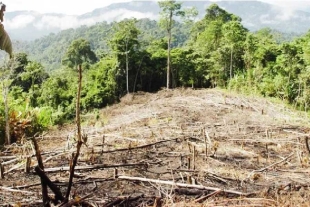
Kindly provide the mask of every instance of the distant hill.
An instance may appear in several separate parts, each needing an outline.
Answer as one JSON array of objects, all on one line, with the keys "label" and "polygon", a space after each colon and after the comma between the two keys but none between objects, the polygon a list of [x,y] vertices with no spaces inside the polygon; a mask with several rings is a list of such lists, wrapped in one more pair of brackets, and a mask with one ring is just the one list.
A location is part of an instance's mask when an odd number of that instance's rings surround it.
[{"label": "distant hill", "polygon": [[[123,3],[115,3],[103,8],[98,8],[91,12],[78,16],[51,13],[47,14],[43,14],[31,11],[5,12],[5,27],[11,36],[13,40],[33,40],[52,33],[57,33],[64,29],[77,28],[83,25],[89,26],[94,25],[99,22],[105,21],[109,22],[116,21],[126,18],[134,17],[139,19],[146,18],[153,20],[158,18],[160,10],[157,1],[134,1]],[[269,27],[287,33],[293,32],[298,33],[305,33],[310,27],[310,13],[303,11],[286,11],[279,7],[258,1],[216,1],[218,5],[226,10],[239,16],[243,19],[244,26],[253,31],[257,30],[264,27]],[[196,7],[199,12],[199,19],[205,15],[205,9],[215,1],[184,1],[182,7]]]}]

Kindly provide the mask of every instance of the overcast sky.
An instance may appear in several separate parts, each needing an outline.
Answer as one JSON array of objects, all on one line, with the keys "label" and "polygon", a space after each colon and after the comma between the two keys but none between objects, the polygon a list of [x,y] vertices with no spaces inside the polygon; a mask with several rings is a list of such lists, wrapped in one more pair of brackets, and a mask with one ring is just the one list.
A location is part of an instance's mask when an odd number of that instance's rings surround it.
[{"label": "overcast sky", "polygon": [[73,1],[71,0],[2,0],[3,3],[6,4],[6,11],[8,12],[22,10],[31,10],[36,11],[42,13],[60,13],[72,15],[77,15],[82,14],[93,11],[94,9],[104,7],[109,5],[112,3],[130,1],[128,0],[88,0],[84,1],[78,0]]},{"label": "overcast sky", "polygon": [[[36,11],[42,13],[60,13],[72,15],[77,15],[86,13],[98,8],[104,7],[112,3],[117,2],[125,2],[126,0],[90,0],[84,1],[78,0],[74,1],[68,0],[2,0],[3,3],[7,5],[7,10],[8,12],[20,10],[31,10]],[[261,0],[268,3],[276,4],[290,9],[299,9],[306,10],[310,11],[310,0]],[[219,0],[212,0],[217,1]]]}]

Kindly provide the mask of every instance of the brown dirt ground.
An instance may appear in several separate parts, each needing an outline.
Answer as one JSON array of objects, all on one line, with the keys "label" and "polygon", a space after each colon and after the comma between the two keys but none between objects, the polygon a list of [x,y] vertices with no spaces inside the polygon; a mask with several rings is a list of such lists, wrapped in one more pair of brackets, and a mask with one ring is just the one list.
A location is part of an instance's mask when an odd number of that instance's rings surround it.
[{"label": "brown dirt ground", "polygon": [[[76,170],[80,178],[75,178],[72,194],[82,197],[93,192],[93,196],[87,200],[95,206],[108,206],[109,202],[122,198],[116,206],[154,206],[155,197],[161,197],[165,206],[310,206],[309,171],[309,154],[306,148],[305,141],[309,131],[309,119],[306,113],[292,110],[285,105],[261,98],[239,95],[215,89],[209,90],[177,89],[155,93],[139,93],[125,96],[120,103],[105,108],[96,113],[83,116],[83,132],[87,137],[87,146],[83,145],[78,166],[86,166],[100,164],[110,165],[136,163],[145,165],[118,167],[118,175],[146,178],[184,183],[188,183],[189,178],[193,184],[252,194],[246,197],[222,192],[212,194],[213,191],[189,189],[155,183],[114,179],[114,168],[87,170]],[[0,187],[22,190],[23,192],[0,191],[0,206],[16,205],[21,206],[40,206],[41,199],[40,180],[34,173],[26,174],[23,171],[24,158],[34,154],[29,140],[25,140],[23,145],[15,144],[6,148],[0,155],[0,162],[9,161],[4,156],[16,156],[17,160],[5,166],[5,177],[0,182]],[[52,129],[38,138],[46,168],[68,166],[71,155],[75,150],[75,126],[67,126],[60,128]],[[68,180],[68,171],[46,173],[65,193]],[[172,140],[147,147],[135,149],[135,147],[170,139]],[[32,171],[37,160],[32,156]],[[106,152],[124,148],[129,149],[124,151]],[[195,162],[193,157],[195,147]]]}]

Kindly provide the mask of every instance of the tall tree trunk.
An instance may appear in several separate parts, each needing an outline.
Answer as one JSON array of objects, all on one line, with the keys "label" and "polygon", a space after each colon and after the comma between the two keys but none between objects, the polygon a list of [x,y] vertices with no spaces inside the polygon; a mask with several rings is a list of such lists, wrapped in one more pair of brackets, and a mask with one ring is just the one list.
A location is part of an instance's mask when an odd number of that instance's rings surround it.
[{"label": "tall tree trunk", "polygon": [[9,91],[8,87],[9,87],[7,84],[3,83],[3,96],[5,108],[5,144],[9,145],[11,144],[10,129],[9,110],[8,97],[8,89]]},{"label": "tall tree trunk", "polygon": [[129,54],[128,47],[128,40],[126,43],[126,53],[125,51],[126,59],[126,89],[128,95],[129,93],[129,67],[128,52]]},{"label": "tall tree trunk", "polygon": [[77,99],[76,104],[76,119],[77,131],[78,141],[81,141],[81,136],[82,138],[81,131],[80,114],[80,100],[82,84],[82,67],[79,63],[78,67],[78,71],[79,75],[78,84]]},{"label": "tall tree trunk", "polygon": [[167,89],[171,88],[170,87],[170,82],[171,66],[171,39],[172,33],[171,35],[172,24],[172,20],[173,14],[171,10],[169,18],[169,24],[167,29],[168,33],[168,49],[167,66]]},{"label": "tall tree trunk", "polygon": [[73,182],[74,172],[75,167],[79,156],[81,147],[83,142],[82,139],[81,127],[80,116],[80,99],[82,84],[82,67],[79,63],[78,68],[78,72],[79,76],[78,83],[77,97],[76,104],[76,116],[77,134],[77,139],[78,137],[77,146],[77,150],[75,155],[73,152],[72,157],[72,159],[70,163],[70,169],[69,182],[65,198],[66,198],[67,202],[70,195],[70,194]]},{"label": "tall tree trunk", "polygon": [[233,46],[231,46],[231,51],[230,64],[230,79],[232,79],[233,73]]}]

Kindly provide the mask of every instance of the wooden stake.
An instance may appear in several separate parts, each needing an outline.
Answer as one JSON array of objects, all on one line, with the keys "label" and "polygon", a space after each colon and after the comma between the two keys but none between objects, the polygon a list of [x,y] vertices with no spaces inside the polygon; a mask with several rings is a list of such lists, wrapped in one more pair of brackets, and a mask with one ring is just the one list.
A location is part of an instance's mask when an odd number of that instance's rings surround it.
[{"label": "wooden stake", "polygon": [[31,157],[27,157],[26,159],[25,168],[25,173],[28,173],[26,174],[30,173],[31,159]]},{"label": "wooden stake", "polygon": [[3,179],[4,179],[4,167],[0,162],[0,178]]},{"label": "wooden stake", "polygon": [[104,150],[105,140],[105,136],[103,134],[102,139],[102,154]]},{"label": "wooden stake", "polygon": [[192,177],[189,175],[187,175],[187,184],[192,184]]},{"label": "wooden stake", "polygon": [[208,150],[207,137],[205,129],[204,130],[205,134],[204,132],[205,136],[204,137],[205,147],[205,158],[207,161],[208,155]]},{"label": "wooden stake", "polygon": [[192,167],[194,171],[195,169],[196,155],[196,147],[194,144],[193,149],[192,158],[193,156],[192,160],[193,158],[193,162]]},{"label": "wooden stake", "polygon": [[266,143],[266,148],[267,158],[266,163],[268,159],[269,161],[269,152],[268,143]]},{"label": "wooden stake", "polygon": [[118,177],[118,169],[116,167],[114,170],[114,179],[117,179]]}]

